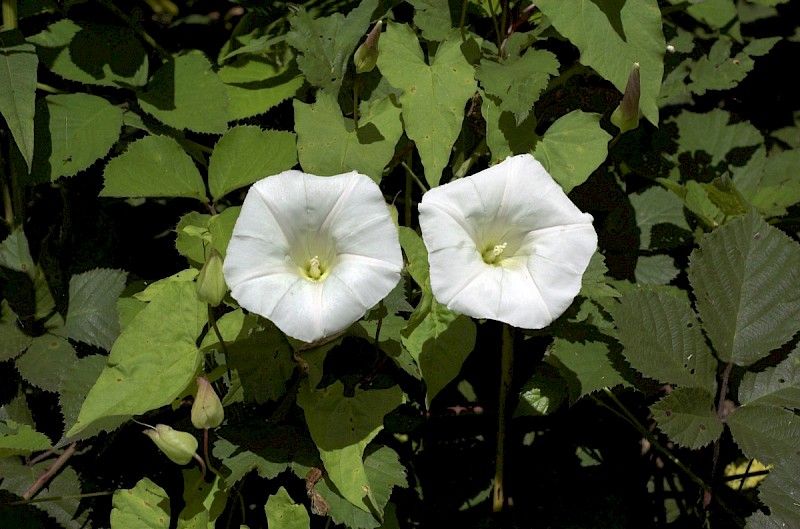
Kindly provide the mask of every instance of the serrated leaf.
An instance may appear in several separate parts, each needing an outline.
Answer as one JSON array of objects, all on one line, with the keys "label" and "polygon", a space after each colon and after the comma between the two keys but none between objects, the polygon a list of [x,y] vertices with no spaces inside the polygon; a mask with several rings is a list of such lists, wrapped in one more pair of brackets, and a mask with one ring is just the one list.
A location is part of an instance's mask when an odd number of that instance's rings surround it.
[{"label": "serrated leaf", "polygon": [[769,352],[785,343],[800,327],[800,246],[779,230],[769,225],[754,212],[729,222],[704,237],[699,248],[694,251],[690,258],[688,273],[697,298],[696,305],[706,331],[720,359],[724,362],[732,361],[738,365],[748,365],[766,356]]},{"label": "serrated leaf", "polygon": [[426,40],[439,42],[445,40],[448,36],[453,25],[452,23],[449,2],[438,0],[410,0],[409,2],[414,8],[414,25],[419,28],[423,36]]},{"label": "serrated leaf", "polygon": [[763,143],[763,138],[759,131],[748,122],[729,124],[731,116],[729,112],[719,109],[715,109],[707,113],[701,114],[684,111],[674,119],[678,129],[679,137],[678,142],[679,152],[690,152],[703,151],[711,155],[711,164],[717,164],[723,160],[728,152],[737,147],[747,147]]},{"label": "serrated leaf", "polygon": [[377,0],[364,0],[346,16],[336,12],[330,16],[313,19],[304,8],[298,9],[290,20],[291,30],[286,37],[287,42],[301,53],[296,58],[298,66],[310,84],[322,88],[330,94],[337,94],[346,72],[347,66],[359,40],[366,33],[374,11],[378,4]]},{"label": "serrated leaf", "polygon": [[620,304],[610,310],[618,330],[617,338],[624,347],[623,354],[631,365],[646,376],[661,382],[687,387],[701,388],[708,392],[713,392],[716,385],[716,362],[707,346],[698,321],[687,299],[678,298],[662,292],[642,288],[625,293],[619,300]]},{"label": "serrated leaf", "polygon": [[177,56],[158,69],[144,91],[139,93],[139,104],[143,110],[165,124],[177,129],[187,129],[194,132],[220,134],[226,131],[229,118],[227,110],[228,104],[226,87],[216,74],[207,58],[200,51],[191,51],[185,54]]},{"label": "serrated leaf", "polygon": [[637,259],[637,263],[634,273],[637,283],[644,285],[667,285],[679,275],[679,269],[675,266],[673,258],[668,255],[658,254],[660,255],[641,256]]},{"label": "serrated leaf", "polygon": [[34,155],[34,170],[53,181],[63,176],[72,176],[88,168],[99,159],[106,155],[119,138],[122,125],[122,109],[113,105],[103,98],[86,94],[49,95],[37,103],[36,118],[37,143]]},{"label": "serrated leaf", "polygon": [[89,24],[84,22],[80,25],[69,19],[62,19],[50,25],[43,31],[30,37],[28,41],[36,45],[38,55],[50,71],[66,79],[85,84],[122,87],[143,86],[147,80],[149,63],[147,53],[131,29],[123,25],[103,25]]},{"label": "serrated leaf", "polygon": [[767,528],[784,529],[788,527],[795,527],[800,526],[800,511],[798,507],[800,503],[800,464],[797,457],[793,457],[781,462],[774,467],[760,487],[759,492],[759,499],[770,509],[769,524],[757,525],[751,523],[752,517],[748,519],[746,529]]},{"label": "serrated leaf", "polygon": [[170,525],[170,499],[166,492],[148,478],[143,478],[131,489],[122,489],[115,491],[112,500],[112,508],[110,516],[111,529],[168,529]]},{"label": "serrated leaf", "polygon": [[558,74],[559,62],[554,54],[545,50],[529,49],[522,57],[511,57],[501,64],[484,58],[475,70],[475,76],[480,82],[486,93],[499,99],[498,111],[503,112],[511,112],[515,117],[516,125],[520,125],[528,116],[542,91],[546,88],[551,77]]},{"label": "serrated leaf", "polygon": [[264,130],[254,126],[240,126],[231,129],[225,133],[215,146],[209,162],[209,187],[213,200],[218,200],[233,190],[249,185],[263,178],[291,168],[297,161],[295,144],[296,138],[294,133],[282,131]]},{"label": "serrated leaf", "polygon": [[608,298],[615,298],[621,295],[614,287],[609,284],[609,279],[605,276],[608,271],[606,266],[604,257],[601,252],[596,252],[592,256],[588,266],[582,277],[582,282],[580,294],[590,299],[599,300],[604,300]]},{"label": "serrated leaf", "polygon": [[279,331],[274,326],[265,331],[256,332],[245,338],[236,340],[228,345],[228,357],[231,369],[236,369],[244,390],[244,397],[246,402],[255,402],[263,404],[269,401],[276,401],[284,395],[287,383],[290,379],[295,368],[295,364],[291,348]]},{"label": "serrated leaf", "polygon": [[394,154],[396,144],[403,132],[399,109],[388,97],[371,102],[359,119],[359,129],[354,129],[352,120],[343,118],[336,98],[321,91],[313,105],[307,105],[297,100],[294,101],[295,119],[295,129],[298,135],[297,149],[300,163],[305,171],[320,175],[332,175],[355,170],[367,175],[380,184],[384,169]]},{"label": "serrated leaf", "polygon": [[225,85],[230,102],[228,110],[228,120],[238,120],[264,113],[283,101],[294,96],[302,85],[305,79],[288,61],[280,66],[264,61],[257,57],[238,58],[234,64],[225,66],[219,70],[218,75]]},{"label": "serrated leaf", "polygon": [[112,416],[141,414],[169,403],[192,382],[200,361],[200,353],[196,345],[196,341],[207,320],[207,307],[197,299],[194,284],[190,282],[173,282],[165,285],[161,291],[135,318],[125,329],[114,344],[105,369],[89,392],[81,409],[77,423],[67,432],[68,436],[77,434],[97,420]]},{"label": "serrated leaf", "polygon": [[284,487],[280,487],[277,492],[269,497],[265,506],[267,521],[269,526],[284,529],[307,529],[310,525],[310,519],[307,511],[304,505],[300,504],[295,504]]},{"label": "serrated leaf", "polygon": [[205,184],[191,157],[183,150],[178,142],[171,138],[163,136],[146,136],[129,145],[127,151],[110,161],[104,171],[105,185],[99,196],[126,197],[186,197],[195,198],[202,201],[206,200]]},{"label": "serrated leaf", "polygon": [[800,346],[797,346],[789,357],[775,367],[770,367],[759,373],[747,372],[744,376],[739,386],[738,401],[743,405],[749,405],[753,404],[783,407],[791,409],[800,408]]},{"label": "serrated leaf", "polygon": [[643,192],[629,195],[629,199],[635,211],[636,221],[640,231],[640,249],[650,249],[653,244],[653,229],[660,224],[671,224],[687,231],[691,231],[683,211],[683,203],[675,194],[666,189],[659,187],[651,187]]},{"label": "serrated leaf", "polygon": [[474,348],[477,334],[476,326],[470,318],[456,313],[434,300],[429,311],[422,321],[409,332],[403,336],[401,340],[419,366],[423,379],[426,384],[426,407],[430,408],[430,403],[439,392],[457,376],[463,363]]},{"label": "serrated leaf", "polygon": [[0,420],[0,458],[3,458],[15,455],[26,455],[36,451],[42,451],[51,448],[51,443],[48,437],[42,433],[38,432],[30,426],[18,423],[10,419],[8,420]]},{"label": "serrated leaf", "polygon": [[16,360],[15,364],[22,377],[35,386],[50,392],[58,392],[63,374],[77,361],[77,354],[68,341],[57,336],[46,334],[34,338],[26,352]]},{"label": "serrated leaf", "polygon": [[385,389],[371,389],[367,391],[356,389],[352,397],[344,397],[344,385],[338,381],[322,390],[312,390],[305,384],[296,398],[298,405],[303,409],[312,438],[317,446],[330,478],[344,497],[354,505],[367,512],[377,504],[363,461],[364,449],[383,427],[383,418],[402,402],[402,392],[398,386]]},{"label": "serrated leaf", "polygon": [[379,44],[378,67],[391,85],[404,91],[400,98],[406,135],[415,143],[425,170],[425,177],[431,187],[437,186],[444,168],[449,161],[451,150],[460,132],[464,116],[464,106],[476,89],[473,67],[466,61],[461,50],[461,38],[458,32],[452,31],[447,40],[441,43],[429,66],[425,61],[416,35],[410,26],[389,21]]},{"label": "serrated leaf", "polygon": [[26,350],[32,341],[32,337],[29,336],[22,331],[17,324],[17,316],[10,307],[5,299],[0,302],[0,363],[15,358],[21,353]]},{"label": "serrated leaf", "polygon": [[0,92],[0,110],[19,150],[26,162],[28,170],[31,171],[34,149],[34,115],[38,59],[34,46],[25,42],[22,32],[16,30],[0,31],[0,86],[4,87]]},{"label": "serrated leaf", "polygon": [[782,408],[754,404],[738,407],[727,420],[727,424],[730,429],[734,439],[745,456],[751,459],[757,459],[765,463],[777,463],[796,455],[800,449],[800,419],[792,412]]},{"label": "serrated leaf", "polygon": [[611,136],[602,129],[599,124],[601,115],[575,110],[557,120],[548,128],[540,142],[536,144],[533,155],[562,187],[567,194],[575,187],[586,181],[594,170],[604,162],[608,154],[608,146]]},{"label": "serrated leaf", "polygon": [[656,126],[659,121],[656,100],[659,93],[664,70],[663,59],[666,44],[662,31],[661,12],[656,0],[629,0],[623,3],[602,4],[580,0],[540,0],[536,5],[550,20],[555,28],[580,50],[582,63],[591,67],[623,93],[633,64],[640,63],[641,86],[640,107],[645,118]]},{"label": "serrated leaf", "polygon": [[570,404],[574,404],[581,398],[603,388],[613,388],[617,386],[630,387],[630,383],[624,379],[609,357],[609,349],[607,344],[600,342],[575,343],[560,338],[556,338],[550,348],[545,361],[558,369],[568,385]]},{"label": "serrated leaf", "polygon": [[69,288],[69,306],[64,331],[69,338],[110,350],[120,332],[119,319],[116,303],[125,286],[127,273],[121,270],[97,269],[71,276]]},{"label": "serrated leaf", "polygon": [[27,238],[22,228],[18,227],[7,236],[0,245],[0,267],[4,267],[24,273],[32,280],[36,277],[36,267],[31,255]]},{"label": "serrated leaf", "polygon": [[491,163],[495,164],[512,155],[531,152],[540,138],[536,133],[537,120],[535,114],[529,113],[528,117],[518,125],[512,113],[500,111],[499,105],[494,98],[486,95],[483,91],[479,90],[482,100],[481,113],[486,123],[486,142],[492,156]]},{"label": "serrated leaf", "polygon": [[714,399],[711,393],[703,389],[692,387],[676,388],[668,395],[656,403],[650,408],[659,427],[672,441],[681,446],[692,449],[697,449],[707,445],[721,436],[724,427],[717,416],[714,406]]},{"label": "serrated leaf", "polygon": [[731,50],[734,41],[729,37],[722,34],[714,43],[706,56],[702,56],[696,61],[690,64],[690,77],[692,84],[688,87],[694,94],[703,95],[710,90],[727,90],[736,87],[755,68],[755,61],[745,52],[741,52],[732,57]]}]

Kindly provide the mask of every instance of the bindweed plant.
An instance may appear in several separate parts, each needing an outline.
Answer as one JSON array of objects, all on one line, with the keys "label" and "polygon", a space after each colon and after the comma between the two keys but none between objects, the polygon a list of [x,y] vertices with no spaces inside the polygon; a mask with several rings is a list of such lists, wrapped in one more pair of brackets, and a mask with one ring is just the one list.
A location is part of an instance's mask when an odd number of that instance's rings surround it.
[{"label": "bindweed plant", "polygon": [[798,4],[777,0],[681,2],[648,0],[426,1],[229,2],[68,0],[0,0],[0,188],[3,216],[0,251],[0,509],[4,527],[218,528],[601,527],[800,527],[800,231],[800,112],[768,73],[777,56],[780,81],[796,49]]}]

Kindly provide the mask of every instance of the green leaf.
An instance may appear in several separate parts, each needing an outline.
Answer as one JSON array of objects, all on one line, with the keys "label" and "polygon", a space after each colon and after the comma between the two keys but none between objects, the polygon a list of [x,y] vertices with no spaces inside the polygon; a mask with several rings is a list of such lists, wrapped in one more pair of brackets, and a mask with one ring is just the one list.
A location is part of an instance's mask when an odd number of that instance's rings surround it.
[{"label": "green leaf", "polygon": [[[294,371],[295,365],[291,348],[281,333],[274,326],[265,331],[256,332],[245,338],[236,340],[228,345],[228,357],[231,369],[236,369],[244,390],[244,397],[246,402],[264,403],[279,400],[286,391],[286,386]],[[265,356],[270,360],[265,362]]]},{"label": "green leaf", "polygon": [[758,405],[746,405],[736,409],[727,420],[727,424],[730,429],[734,439],[743,453],[747,458],[756,459],[764,463],[777,463],[795,458],[800,448],[800,418],[791,411],[778,407]]},{"label": "green leaf", "polygon": [[611,136],[602,129],[599,124],[601,115],[575,110],[560,118],[548,128],[540,142],[536,144],[533,155],[562,187],[567,194],[575,187],[586,181],[594,170],[604,162],[608,154],[608,146]]},{"label": "green leaf", "polygon": [[567,381],[568,387],[570,404],[574,404],[582,397],[604,388],[613,388],[619,385],[626,387],[632,386],[620,374],[620,366],[616,366],[609,356],[608,345],[602,342],[591,342],[581,343],[571,342],[561,338],[556,338],[550,348],[545,361],[558,369],[562,376]]},{"label": "green leaf", "polygon": [[226,87],[216,74],[207,58],[200,51],[191,51],[185,54],[177,56],[165,64],[157,71],[144,91],[139,93],[139,104],[143,110],[168,126],[178,129],[187,129],[194,132],[220,134],[226,131],[229,118],[227,110],[228,102]]},{"label": "green leaf", "polygon": [[554,54],[545,50],[530,49],[521,57],[511,56],[501,64],[487,59],[481,60],[480,66],[476,67],[475,76],[480,82],[485,92],[499,100],[498,111],[503,112],[509,112],[513,114],[516,121],[516,125],[520,125],[528,116],[542,91],[546,88],[551,77],[558,74],[559,63]]},{"label": "green leaf", "polygon": [[345,74],[347,66],[360,39],[367,33],[373,12],[378,4],[378,0],[363,0],[356,8],[351,10],[346,17],[340,13],[335,13],[331,16],[313,19],[304,8],[298,9],[290,20],[291,30],[286,37],[288,43],[300,52],[297,58],[297,65],[311,85],[323,88],[328,94],[337,95]]},{"label": "green leaf", "polygon": [[679,152],[690,152],[703,151],[711,155],[711,164],[717,164],[723,160],[728,152],[737,147],[747,147],[759,144],[764,141],[762,136],[758,130],[748,122],[729,124],[731,116],[729,112],[719,109],[715,109],[707,113],[701,114],[684,111],[673,120],[677,124],[679,137],[678,142]]},{"label": "green leaf", "polygon": [[779,216],[786,215],[788,207],[800,202],[800,182],[796,174],[796,169],[800,164],[800,149],[795,149],[774,153],[766,158],[766,149],[762,146],[753,155],[747,165],[741,168],[731,168],[734,174],[733,181],[736,187],[746,199],[762,213],[767,216]]},{"label": "green leaf", "polygon": [[398,230],[400,243],[404,253],[408,262],[407,269],[414,280],[421,286],[425,286],[429,281],[429,267],[427,250],[421,237],[412,229],[401,225]]},{"label": "green leaf", "polygon": [[434,300],[430,311],[421,322],[406,336],[402,336],[402,342],[419,366],[426,385],[426,407],[429,407],[434,397],[457,376],[463,363],[474,348],[477,332],[476,326],[470,318],[455,313]]},{"label": "green leaf", "polygon": [[241,126],[229,129],[216,145],[210,159],[208,172],[209,176],[209,187],[213,200],[218,200],[233,190],[249,185],[263,178],[291,168],[297,161],[294,133],[282,131],[264,131],[254,126]]},{"label": "green leaf", "polygon": [[739,386],[738,401],[743,405],[762,405],[783,407],[791,409],[800,408],[800,346],[796,346],[794,350],[787,359],[774,367],[770,367],[759,373],[748,372],[744,376]]},{"label": "green leaf", "polygon": [[618,332],[617,338],[624,347],[623,354],[631,366],[645,375],[662,383],[668,383],[686,387],[701,388],[707,392],[713,392],[716,385],[716,362],[707,346],[698,321],[688,301],[662,292],[643,288],[628,292],[621,297],[619,305],[611,310]]},{"label": "green leaf", "polygon": [[684,200],[686,208],[699,217],[704,222],[707,227],[714,228],[724,222],[725,216],[718,206],[711,200],[708,190],[704,185],[692,180],[686,182]]},{"label": "green leaf", "polygon": [[732,0],[708,0],[697,4],[688,6],[686,11],[692,16],[699,21],[709,25],[713,28],[721,28],[727,25],[736,15],[736,8]]},{"label": "green leaf", "polygon": [[797,293],[800,282],[800,246],[781,231],[769,225],[754,212],[729,222],[704,237],[699,248],[694,251],[690,258],[688,273],[697,298],[696,305],[706,331],[721,361],[746,366],[766,356],[769,352],[785,343],[800,327],[800,298]]},{"label": "green leaf", "polygon": [[264,113],[281,102],[294,96],[304,82],[304,78],[288,61],[282,65],[276,65],[256,57],[238,58],[234,64],[225,66],[219,70],[218,75],[225,85],[230,101],[228,112],[228,120],[238,120]]},{"label": "green leaf", "polygon": [[0,245],[0,266],[24,273],[32,280],[36,277],[36,267],[30,252],[28,241],[22,228],[18,227],[7,236]]},{"label": "green leaf", "polygon": [[706,390],[694,387],[676,388],[668,395],[656,403],[650,408],[659,427],[672,441],[681,446],[691,449],[697,449],[707,445],[721,436],[723,430],[723,426],[716,414],[713,395]]},{"label": "green leaf", "polygon": [[5,299],[0,302],[0,363],[15,358],[29,347],[33,339],[22,331],[17,324],[17,316],[10,307]]},{"label": "green leaf", "polygon": [[403,132],[399,109],[388,97],[370,102],[364,113],[360,116],[358,129],[354,129],[352,120],[343,118],[336,98],[321,91],[313,105],[307,105],[297,100],[294,101],[295,119],[295,129],[298,135],[297,151],[304,170],[319,175],[332,175],[355,170],[364,173],[380,184],[384,169],[394,154],[396,144]]},{"label": "green leaf", "polygon": [[52,24],[45,30],[29,38],[28,41],[36,45],[38,55],[50,71],[66,79],[85,84],[119,87],[143,86],[147,81],[149,61],[146,51],[131,29],[123,25],[98,25],[82,22],[82,26],[69,19],[63,19]]},{"label": "green leaf", "polygon": [[99,196],[126,197],[186,197],[195,198],[202,201],[206,200],[205,184],[190,156],[184,151],[176,140],[163,136],[146,136],[129,145],[126,152],[110,161],[104,170],[105,184]]},{"label": "green leaf", "polygon": [[62,176],[72,176],[88,168],[95,162],[106,155],[119,138],[122,125],[122,109],[97,96],[85,94],[49,95],[37,103],[36,126],[38,140],[34,156],[34,170],[54,181]]},{"label": "green leaf", "polygon": [[310,527],[310,519],[307,511],[304,505],[300,504],[295,504],[284,487],[280,487],[277,492],[269,497],[265,506],[265,510],[269,527],[274,527],[282,529],[306,529]]},{"label": "green leaf", "polygon": [[379,43],[378,67],[391,85],[404,91],[400,98],[406,134],[415,143],[420,155],[428,184],[433,188],[438,185],[443,170],[449,161],[451,150],[461,130],[464,114],[464,105],[476,90],[473,67],[467,62],[461,50],[461,37],[457,31],[452,31],[448,39],[441,43],[429,66],[425,61],[416,35],[410,26],[389,21],[386,30]]},{"label": "green leaf", "polygon": [[74,435],[99,419],[117,415],[137,415],[169,403],[192,382],[201,358],[195,343],[207,320],[207,307],[197,299],[194,284],[190,282],[173,282],[165,285],[159,294],[147,305],[123,331],[115,343],[108,359],[108,365],[90,391],[81,409],[77,423],[68,431],[67,435]]},{"label": "green leaf", "polygon": [[536,5],[550,20],[555,28],[579,49],[582,63],[591,67],[623,93],[633,64],[638,62],[640,66],[641,87],[640,106],[642,113],[647,120],[656,126],[659,121],[656,99],[659,93],[663,74],[663,57],[666,44],[661,27],[661,12],[656,0],[629,0],[623,3],[609,2],[588,2],[581,0],[540,0]]},{"label": "green leaf", "polygon": [[[800,526],[800,511],[797,507],[800,503],[800,462],[794,457],[781,462],[774,467],[759,488],[759,498],[770,510],[769,523],[758,527],[777,529]],[[751,517],[746,527],[748,529],[754,529],[755,525],[751,525]]]},{"label": "green leaf", "polygon": [[71,276],[69,290],[69,308],[66,319],[64,331],[69,338],[110,350],[120,332],[119,315],[116,305],[117,299],[124,289],[127,275],[123,270],[97,269]]},{"label": "green leaf", "polygon": [[[689,86],[689,90],[699,95],[703,95],[710,90],[727,90],[736,87],[755,68],[755,62],[748,52],[749,45],[742,51],[732,56],[731,51],[733,44],[732,38],[722,35],[714,42],[707,56],[702,56],[696,61],[690,64],[690,78],[692,82]],[[758,56],[765,46],[768,51],[781,37],[766,39],[761,39],[751,42],[755,45],[750,49],[760,53],[752,53]]]},{"label": "green leaf", "polygon": [[0,92],[0,110],[19,150],[26,162],[28,170],[31,171],[34,149],[34,115],[38,59],[33,45],[26,43],[21,32],[16,30],[0,31],[0,84],[3,88]]},{"label": "green leaf", "polygon": [[[222,461],[224,468],[228,470],[225,478],[228,486],[233,486],[254,469],[258,474],[261,478],[272,479],[288,468],[289,463],[269,460],[251,451],[236,445],[221,437],[214,442],[213,454]],[[288,459],[295,456],[291,455]]]},{"label": "green leaf", "polygon": [[35,386],[50,392],[58,392],[61,384],[61,377],[78,359],[75,351],[68,341],[60,337],[48,334],[34,338],[30,346],[25,353],[16,360],[16,367],[22,377]]},{"label": "green leaf", "polygon": [[638,258],[634,274],[638,284],[647,285],[667,285],[679,275],[679,269],[675,266],[673,258],[668,255],[658,254],[660,255],[642,256]]},{"label": "green leaf", "polygon": [[136,300],[148,302],[158,297],[169,284],[176,282],[193,282],[200,272],[196,269],[192,268],[188,268],[172,275],[149,284],[144,290],[133,295]]},{"label": "green leaf", "polygon": [[356,390],[352,397],[343,396],[344,386],[338,381],[322,390],[312,390],[305,384],[297,396],[297,403],[303,409],[312,438],[317,446],[330,478],[344,497],[354,505],[367,512],[377,504],[362,457],[366,447],[383,427],[384,416],[402,403],[402,392],[397,385],[387,389]]},{"label": "green leaf", "polygon": [[621,295],[614,287],[609,284],[609,278],[605,276],[608,271],[603,254],[599,252],[595,252],[592,256],[588,266],[582,277],[582,282],[580,295],[595,300],[606,300],[609,298],[616,298]]},{"label": "green leaf", "polygon": [[630,201],[635,211],[636,221],[640,231],[640,249],[650,249],[659,246],[653,237],[654,229],[659,224],[670,224],[687,231],[691,231],[683,211],[683,203],[675,194],[666,189],[659,187],[651,187],[641,193],[628,195]]},{"label": "green leaf", "polygon": [[222,477],[216,475],[211,483],[204,481],[200,469],[196,467],[183,470],[183,497],[185,505],[178,517],[176,529],[215,529],[217,521],[224,511],[228,498],[228,486]]},{"label": "green leaf", "polygon": [[537,120],[535,114],[529,113],[528,117],[521,124],[516,124],[515,118],[512,113],[500,111],[499,105],[493,97],[486,95],[484,91],[479,90],[482,100],[481,113],[486,123],[486,141],[492,155],[491,164],[497,164],[512,155],[531,152],[540,138],[536,133]]},{"label": "green leaf", "polygon": [[441,42],[447,38],[453,25],[450,11],[449,2],[438,0],[410,0],[409,2],[414,8],[414,25],[419,28],[424,39],[431,41]]},{"label": "green leaf", "polygon": [[3,458],[16,455],[27,455],[33,452],[46,450],[52,447],[51,442],[47,436],[37,431],[30,426],[18,423],[10,419],[8,420],[0,420],[0,458]]},{"label": "green leaf", "polygon": [[166,492],[148,478],[143,478],[131,489],[120,489],[114,492],[112,500],[112,510],[110,516],[111,529],[168,529],[170,525],[170,499]]}]

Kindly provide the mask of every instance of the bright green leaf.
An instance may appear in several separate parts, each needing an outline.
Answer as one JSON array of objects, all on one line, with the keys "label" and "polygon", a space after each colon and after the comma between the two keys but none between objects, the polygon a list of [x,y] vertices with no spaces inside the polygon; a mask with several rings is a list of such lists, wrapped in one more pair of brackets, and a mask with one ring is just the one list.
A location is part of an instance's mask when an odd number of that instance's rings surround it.
[{"label": "bright green leaf", "polygon": [[38,59],[33,45],[25,42],[22,33],[18,30],[0,31],[0,87],[0,110],[19,150],[26,162],[29,172],[32,166],[34,147],[34,112],[36,91]]},{"label": "bright green leaf", "polygon": [[284,487],[280,487],[277,492],[269,497],[265,506],[265,510],[269,527],[273,527],[283,529],[307,529],[310,525],[310,519],[307,511],[304,505],[295,503],[289,495]]},{"label": "bright green leaf", "polygon": [[206,200],[205,184],[191,158],[174,139],[163,136],[146,136],[129,145],[126,152],[110,161],[104,171],[105,185],[99,196],[128,197],[186,197],[195,198],[202,201]]},{"label": "bright green leaf", "polygon": [[164,286],[163,290],[134,319],[124,330],[115,343],[108,359],[108,365],[90,391],[81,409],[77,423],[71,428],[67,435],[73,435],[81,431],[95,421],[109,416],[141,414],[169,403],[192,382],[201,358],[195,342],[207,320],[207,307],[197,300],[194,284],[189,282],[173,282]]},{"label": "bright green leaf", "polygon": [[381,72],[393,86],[404,91],[400,97],[406,134],[415,142],[425,169],[426,180],[431,187],[437,186],[444,168],[448,163],[452,147],[461,130],[466,102],[477,91],[473,68],[466,60],[461,50],[461,38],[458,32],[452,32],[446,41],[441,43],[429,66],[425,61],[417,37],[410,26],[389,21],[379,44],[378,66]]},{"label": "bright green leaf", "polygon": [[718,355],[723,362],[732,361],[738,365],[748,365],[764,357],[771,351],[788,341],[800,327],[800,246],[779,230],[769,225],[754,212],[745,216],[734,219],[704,237],[699,247],[691,254],[688,273],[697,298],[696,305],[706,331]]},{"label": "bright green leaf", "polygon": [[681,299],[662,292],[643,288],[628,292],[621,297],[619,305],[612,309],[612,315],[618,330],[618,338],[623,347],[623,354],[632,366],[646,376],[663,383],[676,384],[683,387],[700,388],[707,392],[713,392],[716,385],[716,361],[707,346],[698,321],[687,300]]},{"label": "bright green leaf", "polygon": [[640,107],[645,118],[656,126],[659,122],[657,100],[663,75],[663,58],[666,45],[661,26],[661,12],[656,0],[629,0],[623,3],[599,3],[580,0],[540,0],[535,4],[550,20],[555,28],[580,50],[582,63],[591,67],[623,93],[633,64],[640,63],[641,84]]},{"label": "bright green leaf", "polygon": [[766,464],[771,463],[778,463],[787,459],[791,460],[800,450],[800,418],[791,411],[778,407],[758,405],[746,405],[738,408],[727,418],[727,424],[735,440],[745,457],[758,460]]},{"label": "bright green leaf", "polygon": [[111,529],[168,529],[170,525],[170,498],[164,490],[146,477],[138,481],[133,489],[120,489],[114,492],[112,500],[112,510],[110,516]]},{"label": "bright green leaf", "polygon": [[621,375],[619,362],[615,363],[609,356],[608,345],[602,342],[590,342],[582,343],[570,342],[561,338],[556,338],[550,348],[545,361],[558,369],[568,385],[570,404],[573,404],[582,397],[604,388],[613,388],[619,385],[626,387],[632,386]]},{"label": "bright green leaf", "polygon": [[607,159],[608,146],[611,136],[602,129],[599,124],[601,115],[575,110],[560,118],[548,128],[540,142],[536,144],[533,155],[562,187],[567,194],[575,187],[586,181],[594,170]]},{"label": "bright green leaf", "polygon": [[441,42],[447,38],[453,25],[451,19],[451,15],[449,2],[438,0],[410,0],[409,2],[414,8],[414,24],[422,33],[423,38],[427,40]]},{"label": "bright green leaf", "polygon": [[256,57],[239,58],[234,64],[222,67],[218,72],[219,78],[223,81],[230,100],[228,111],[228,120],[238,120],[264,113],[283,101],[294,96],[302,85],[305,79],[297,70],[291,67],[292,63],[287,62],[280,66],[271,63]]},{"label": "bright green leaf", "polygon": [[0,420],[0,458],[3,458],[15,455],[27,455],[33,452],[47,450],[52,446],[48,437],[42,433],[38,432],[33,428],[27,425],[18,423],[12,420]]},{"label": "bright green leaf", "polygon": [[536,134],[537,121],[534,113],[529,113],[527,119],[518,125],[514,116],[511,112],[502,112],[495,98],[486,95],[483,91],[479,91],[482,99],[481,113],[486,123],[486,142],[492,156],[491,163],[496,164],[513,155],[530,152],[541,138]]},{"label": "bright green leaf", "polygon": [[297,149],[300,162],[304,170],[319,175],[331,175],[356,170],[369,176],[379,184],[384,169],[394,154],[396,144],[403,132],[399,108],[388,98],[372,101],[359,119],[359,128],[354,130],[352,120],[343,118],[335,97],[318,92],[315,104],[307,105],[299,101],[294,100],[295,120],[295,129],[298,135]]},{"label": "bright green leaf", "polygon": [[739,387],[738,400],[743,405],[750,405],[754,404],[783,407],[791,409],[800,408],[800,346],[796,346],[792,354],[777,366],[768,368],[759,373],[749,372],[744,375]]},{"label": "bright green leaf", "polygon": [[713,396],[706,390],[694,387],[676,388],[668,395],[656,403],[650,408],[659,427],[672,441],[681,446],[691,449],[697,449],[707,445],[719,438],[723,430],[723,425],[717,417]]},{"label": "bright green leaf", "polygon": [[303,409],[312,438],[317,446],[330,478],[344,497],[354,505],[367,512],[377,503],[362,458],[366,447],[382,428],[384,417],[402,402],[402,393],[398,385],[385,389],[356,390],[352,397],[343,396],[344,386],[338,381],[322,390],[311,390],[306,384],[297,396],[297,403]]},{"label": "bright green leaf", "polygon": [[33,339],[32,343],[25,353],[17,359],[15,364],[22,377],[35,386],[50,392],[58,392],[60,387],[62,375],[77,361],[77,354],[68,341],[60,337],[49,334],[44,334]]},{"label": "bright green leaf", "polygon": [[64,331],[69,338],[110,350],[120,331],[118,312],[116,306],[117,299],[124,289],[127,275],[123,270],[97,269],[71,276],[69,290],[69,306]]},{"label": "bright green leaf", "polygon": [[144,290],[133,295],[136,300],[148,302],[158,297],[169,284],[176,282],[193,282],[200,272],[196,269],[192,268],[188,268],[172,275],[149,284]]},{"label": "bright green leaf", "polygon": [[178,517],[177,524],[177,529],[215,529],[217,521],[222,514],[228,501],[228,486],[226,481],[220,476],[215,475],[213,481],[209,483],[202,479],[201,469],[195,467],[183,470],[183,497],[185,505]]},{"label": "bright green leaf", "polygon": [[747,147],[763,143],[763,138],[759,131],[748,122],[729,124],[731,116],[729,112],[719,109],[715,109],[707,113],[701,114],[684,111],[673,120],[678,125],[678,142],[679,152],[690,152],[703,151],[711,155],[711,164],[717,164],[724,159],[728,152],[737,147]]},{"label": "bright green leaf", "polygon": [[213,200],[218,200],[233,190],[249,185],[263,178],[291,168],[297,162],[295,133],[281,131],[263,130],[254,126],[240,126],[231,129],[218,141],[211,156],[209,164],[209,187]]},{"label": "bright green leaf", "polygon": [[413,229],[403,226],[398,228],[400,244],[408,262],[407,269],[418,285],[423,286],[429,281],[429,267],[427,250],[420,236]]},{"label": "bright green leaf", "polygon": [[228,102],[226,87],[216,74],[207,58],[200,51],[191,51],[185,54],[177,56],[165,64],[157,71],[144,91],[139,94],[139,104],[143,110],[165,124],[177,129],[187,129],[194,132],[220,134],[226,131],[229,118],[227,110]]}]

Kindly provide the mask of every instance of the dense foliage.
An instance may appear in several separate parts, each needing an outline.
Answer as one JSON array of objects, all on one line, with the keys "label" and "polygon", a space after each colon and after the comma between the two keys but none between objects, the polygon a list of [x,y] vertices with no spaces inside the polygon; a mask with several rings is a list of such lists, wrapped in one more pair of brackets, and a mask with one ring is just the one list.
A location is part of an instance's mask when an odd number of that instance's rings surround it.
[{"label": "dense foliage", "polygon": [[[394,527],[800,527],[800,216],[800,110],[789,70],[798,53],[800,9],[784,0],[613,0],[313,1],[307,2],[221,1],[3,0],[0,39],[0,242],[0,513],[3,527],[219,528]],[[243,309],[222,281],[225,256],[247,191],[253,183],[291,168],[326,177],[357,170],[389,203],[403,255],[401,281],[355,324],[311,343],[298,340],[291,312],[268,318]],[[421,233],[418,207],[427,193],[523,153],[532,153],[580,210],[592,214],[599,246],[568,309],[543,329],[525,329],[452,311],[431,289],[435,263],[425,225]],[[312,255],[311,278],[325,275]]]}]

